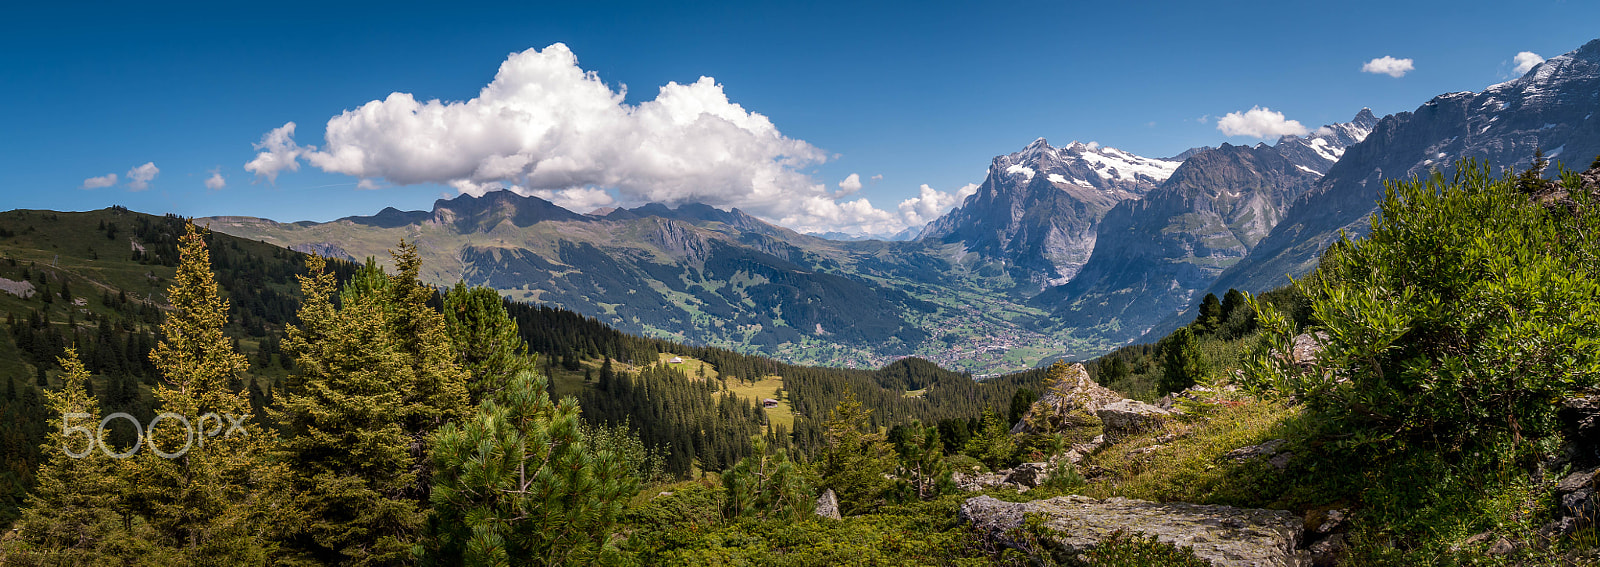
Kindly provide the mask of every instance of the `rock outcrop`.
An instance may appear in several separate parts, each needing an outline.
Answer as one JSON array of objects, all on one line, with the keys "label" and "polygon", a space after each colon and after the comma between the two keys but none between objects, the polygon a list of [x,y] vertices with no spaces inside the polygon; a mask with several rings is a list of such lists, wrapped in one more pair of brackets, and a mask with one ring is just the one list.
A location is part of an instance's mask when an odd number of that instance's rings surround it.
[{"label": "rock outcrop", "polygon": [[1096,499],[1074,495],[1022,503],[1010,503],[987,496],[971,497],[962,506],[959,517],[1002,544],[1016,545],[1008,533],[1022,525],[1027,514],[1040,514],[1054,534],[1050,539],[1071,553],[1089,550],[1117,531],[1155,536],[1159,542],[1193,548],[1197,556],[1219,566],[1286,567],[1307,565],[1309,554],[1297,549],[1302,534],[1303,520],[1290,512],[1283,511],[1181,503],[1160,503],[1122,498]]},{"label": "rock outcrop", "polygon": [[1028,488],[1007,482],[1010,471],[1004,470],[999,473],[982,473],[978,472],[970,473],[956,472],[952,474],[952,482],[961,490],[967,492],[975,492],[993,488],[1009,486],[1016,489],[1020,492]]},{"label": "rock outcrop", "polygon": [[1049,464],[1042,462],[1034,462],[1032,463],[1023,463],[1011,469],[1004,478],[1003,482],[1031,488],[1035,488],[1044,483],[1049,477]]},{"label": "rock outcrop", "polygon": [[0,278],[0,290],[17,296],[27,300],[35,294],[35,289],[32,283],[27,281],[15,281],[5,278]]},{"label": "rock outcrop", "polygon": [[831,488],[823,492],[818,498],[816,502],[815,513],[823,518],[838,519],[842,519],[839,505],[836,494]]},{"label": "rock outcrop", "polygon": [[1111,438],[1126,433],[1148,429],[1157,425],[1171,416],[1171,412],[1147,403],[1126,399],[1117,393],[1094,382],[1081,364],[1068,365],[1058,362],[1049,369],[1051,389],[1044,397],[1033,404],[1018,423],[1012,428],[1011,433],[1034,433],[1043,429],[1056,430],[1093,425],[1097,420]]}]

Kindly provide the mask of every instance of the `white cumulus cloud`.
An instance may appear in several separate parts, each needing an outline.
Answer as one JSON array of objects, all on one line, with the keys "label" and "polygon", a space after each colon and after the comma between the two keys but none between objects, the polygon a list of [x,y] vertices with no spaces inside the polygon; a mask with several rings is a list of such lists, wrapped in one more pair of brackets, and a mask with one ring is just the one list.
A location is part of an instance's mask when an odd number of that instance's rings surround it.
[{"label": "white cumulus cloud", "polygon": [[921,185],[919,195],[902,201],[897,207],[907,226],[926,224],[963,203],[966,198],[976,192],[978,185],[970,183],[952,192],[937,191],[926,184]]},{"label": "white cumulus cloud", "polygon": [[826,161],[829,154],[804,141],[785,137],[768,118],[729,100],[720,84],[708,76],[687,84],[671,82],[659,88],[655,98],[635,105],[625,104],[626,87],[610,87],[595,73],[581,68],[575,55],[564,44],[510,54],[491,82],[466,101],[418,100],[410,93],[396,92],[328,119],[322,148],[294,143],[294,122],[265,134],[256,146],[260,153],[245,168],[271,181],[278,172],[295,170],[302,159],[323,171],[403,185],[435,183],[451,186],[461,193],[480,195],[491,190],[512,190],[524,195],[552,195],[581,208],[604,201],[601,194],[620,202],[704,203],[722,207],[733,207],[798,228],[856,222],[875,223],[896,215],[871,207],[866,200],[845,201],[851,182],[832,190],[801,170]]},{"label": "white cumulus cloud", "polygon": [[296,124],[291,121],[264,134],[258,143],[253,144],[253,148],[260,151],[255,158],[245,164],[244,169],[254,173],[258,179],[266,178],[269,183],[274,183],[278,174],[284,170],[297,171],[299,167],[298,158],[308,152],[315,150],[315,146],[299,146],[293,140]]},{"label": "white cumulus cloud", "polygon": [[1515,55],[1513,60],[1515,64],[1514,73],[1519,76],[1525,74],[1534,67],[1545,61],[1543,57],[1535,53],[1527,51],[1523,51]]},{"label": "white cumulus cloud", "polygon": [[205,187],[212,190],[219,190],[226,187],[226,180],[220,173],[218,170],[213,170],[210,177],[207,178],[204,182]]},{"label": "white cumulus cloud", "polygon": [[569,210],[581,213],[585,213],[600,208],[617,204],[615,199],[605,191],[599,189],[587,187],[583,188],[572,188],[555,191],[544,189],[534,190],[530,193]]},{"label": "white cumulus cloud", "polygon": [[145,164],[141,165],[129,170],[126,174],[129,190],[134,191],[140,191],[148,189],[150,183],[159,173],[159,169],[152,161]]},{"label": "white cumulus cloud", "polygon": [[863,185],[857,173],[852,173],[838,184],[842,192],[845,194],[853,193],[860,190]]},{"label": "white cumulus cloud", "polygon": [[114,185],[118,179],[118,174],[112,173],[107,175],[87,178],[83,181],[82,189],[91,189],[108,187]]},{"label": "white cumulus cloud", "polygon": [[1388,55],[1373,59],[1363,65],[1361,71],[1376,74],[1385,74],[1398,79],[1414,69],[1414,61],[1409,58],[1398,59]]},{"label": "white cumulus cloud", "polygon": [[1308,129],[1296,120],[1287,120],[1283,114],[1257,105],[1247,111],[1231,112],[1217,119],[1217,129],[1228,136],[1245,136],[1259,138],[1271,138],[1287,135],[1305,136],[1309,133]]}]

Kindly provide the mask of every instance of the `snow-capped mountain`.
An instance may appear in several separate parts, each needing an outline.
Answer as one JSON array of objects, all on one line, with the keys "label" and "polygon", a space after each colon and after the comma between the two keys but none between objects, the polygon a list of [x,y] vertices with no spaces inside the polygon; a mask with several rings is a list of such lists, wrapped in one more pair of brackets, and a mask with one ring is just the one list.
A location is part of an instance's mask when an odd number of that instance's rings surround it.
[{"label": "snow-capped mountain", "polygon": [[[1360,143],[1351,146],[1318,184],[1290,206],[1281,222],[1245,258],[1229,268],[1206,290],[1219,295],[1230,288],[1254,291],[1270,289],[1286,282],[1285,275],[1301,275],[1311,270],[1324,249],[1335,240],[1342,229],[1356,236],[1369,230],[1368,219],[1382,195],[1384,181],[1426,175],[1435,170],[1449,171],[1460,158],[1475,158],[1497,169],[1526,169],[1538,148],[1555,163],[1564,162],[1571,169],[1585,169],[1600,151],[1600,40],[1596,39],[1571,52],[1545,61],[1518,79],[1486,87],[1482,92],[1457,92],[1437,96],[1415,110],[1384,117]],[[1192,316],[1184,313],[1151,331],[1156,334]]]},{"label": "snow-capped mountain", "polygon": [[1283,136],[1273,147],[1282,155],[1300,168],[1322,176],[1343,156],[1345,149],[1365,139],[1377,124],[1378,120],[1369,109],[1364,108],[1349,122],[1322,126],[1304,138],[1292,135]]},{"label": "snow-capped mountain", "polygon": [[1079,327],[1096,327],[1101,335],[1127,339],[1193,302],[1195,292],[1209,286],[1224,269],[1241,259],[1274,228],[1291,202],[1314,185],[1348,146],[1367,136],[1376,120],[1365,108],[1352,121],[1324,126],[1308,137],[1285,136],[1275,145],[1235,146],[1227,144],[1190,153],[1173,175],[1141,199],[1118,203],[1101,221],[1092,257],[1071,281],[1034,297],[1034,303],[1055,313],[1057,320]]},{"label": "snow-capped mountain", "polygon": [[[931,223],[920,238],[965,243],[966,249],[1006,261],[1037,283],[1060,286],[1074,278],[1096,251],[1101,219],[1113,207],[1141,200],[1168,181],[1179,167],[1198,155],[1225,150],[1237,153],[1234,146],[1192,148],[1172,158],[1149,158],[1092,143],[1073,142],[1057,149],[1041,138],[1018,152],[994,158],[984,184],[958,208]],[[1235,261],[1274,226],[1287,202],[1309,187],[1301,176],[1270,169],[1248,169],[1260,164],[1286,165],[1316,179],[1325,174],[1349,146],[1363,140],[1378,120],[1365,108],[1349,122],[1322,126],[1306,137],[1284,136],[1273,145],[1260,144],[1251,150],[1262,155],[1243,170],[1207,175],[1205,167],[1234,168],[1242,165],[1226,159],[1207,160],[1188,176],[1189,182],[1161,196],[1171,202],[1142,206],[1135,215],[1161,215],[1148,221],[1164,227],[1178,215],[1192,213],[1209,214],[1222,209],[1220,220],[1248,201],[1248,222],[1235,223],[1241,238],[1228,250]],[[1189,195],[1186,191],[1202,185],[1215,189],[1210,196]],[[1231,261],[1204,269],[1205,277],[1213,277]],[[1211,186],[1223,178],[1240,185],[1231,189]],[[1243,191],[1251,195],[1239,201],[1226,196]],[[1125,234],[1125,225],[1113,232]]]},{"label": "snow-capped mountain", "polygon": [[1180,162],[1146,157],[1092,143],[1073,142],[1058,149],[1040,137],[1021,151],[994,158],[984,182],[961,206],[930,223],[919,238],[964,243],[966,250],[1002,260],[1022,271],[1021,278],[1041,285],[1066,281],[1077,273],[1094,248],[1095,230],[1103,214],[1120,201],[1139,198],[1170,177]]}]

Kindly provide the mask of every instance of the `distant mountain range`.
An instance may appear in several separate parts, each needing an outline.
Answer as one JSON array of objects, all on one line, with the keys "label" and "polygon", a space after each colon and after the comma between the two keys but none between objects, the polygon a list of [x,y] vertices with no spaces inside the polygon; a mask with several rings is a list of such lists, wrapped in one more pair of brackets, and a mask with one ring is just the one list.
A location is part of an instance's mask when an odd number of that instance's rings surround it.
[{"label": "distant mountain range", "polygon": [[1161,184],[1141,198],[1124,200],[1113,207],[1098,226],[1095,249],[1076,277],[1033,298],[1035,304],[1052,310],[1055,319],[1091,328],[1099,335],[1119,339],[1134,338],[1162,319],[1197,302],[1196,292],[1210,286],[1222,271],[1244,258],[1278,223],[1293,200],[1312,188],[1344,152],[1347,146],[1363,140],[1378,120],[1365,108],[1350,122],[1325,126],[1308,139],[1285,135],[1276,145],[1234,146],[1226,144],[1193,153]]},{"label": "distant mountain range", "polygon": [[1083,358],[1144,336],[1157,336],[1192,318],[1191,308],[1206,292],[1265,291],[1307,271],[1340,230],[1361,234],[1387,179],[1424,175],[1470,156],[1504,168],[1526,168],[1537,147],[1581,170],[1600,150],[1600,44],[1599,39],[1484,92],[1442,94],[1415,111],[1378,118],[1365,108],[1348,122],[1324,126],[1303,137],[1284,136],[1271,145],[1202,147],[1168,158],[1148,158],[1092,143],[1053,147],[1041,137],[1018,152],[993,158],[984,183],[957,208],[920,229],[893,235],[800,234],[740,212],[691,203],[573,213],[541,199],[500,192],[436,201],[432,211],[385,211],[323,223],[282,223],[247,217],[204,218],[215,230],[330,256],[386,259],[385,251],[403,238],[419,244],[429,282],[486,284],[513,298],[552,303],[590,315],[627,332],[759,352],[797,363],[876,366],[913,353],[949,367],[984,373],[1021,368],[1062,357]]},{"label": "distant mountain range", "polygon": [[850,234],[836,231],[820,232],[808,232],[807,235],[829,240],[850,241],[877,240],[896,242],[916,240],[924,227],[920,226],[913,226],[891,234]]},{"label": "distant mountain range", "polygon": [[[1325,248],[1337,239],[1341,230],[1353,236],[1366,234],[1386,180],[1426,176],[1435,170],[1448,174],[1458,159],[1473,158],[1499,169],[1522,170],[1531,165],[1536,150],[1542,149],[1551,162],[1575,170],[1585,170],[1600,151],[1600,40],[1594,40],[1571,52],[1547,60],[1516,79],[1488,87],[1480,92],[1457,92],[1437,96],[1414,110],[1383,117],[1362,143],[1351,145],[1343,156],[1311,190],[1296,198],[1274,229],[1247,256],[1224,271],[1205,291],[1220,295],[1228,289],[1261,290],[1286,284],[1288,277],[1309,273]],[[1193,317],[1191,310],[1168,318],[1151,333],[1170,329]],[[1545,173],[1552,177],[1557,171],[1553,164]]]},{"label": "distant mountain range", "polygon": [[875,367],[910,354],[980,373],[1026,368],[1043,357],[1085,355],[1110,347],[1102,341],[1055,337],[1031,328],[1034,319],[1048,314],[1005,292],[1015,286],[997,262],[963,254],[958,245],[873,240],[839,241],[808,236],[764,222],[737,209],[726,211],[697,203],[670,207],[658,204],[579,215],[538,198],[493,191],[481,197],[466,196],[436,201],[432,211],[386,211],[327,222],[282,223],[251,217],[216,217],[198,220],[215,230],[317,254],[360,260],[370,256],[382,261],[402,238],[416,243],[423,258],[424,279],[439,286],[460,282],[493,287],[512,298],[557,305],[589,315],[622,330],[647,336],[736,348],[798,362]]}]

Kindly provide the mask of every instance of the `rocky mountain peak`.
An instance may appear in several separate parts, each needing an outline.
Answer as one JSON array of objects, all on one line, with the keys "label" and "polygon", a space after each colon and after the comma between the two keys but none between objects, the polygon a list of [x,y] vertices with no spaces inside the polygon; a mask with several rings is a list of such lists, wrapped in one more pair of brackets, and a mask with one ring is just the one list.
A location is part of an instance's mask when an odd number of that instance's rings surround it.
[{"label": "rocky mountain peak", "polygon": [[1074,141],[1063,147],[1053,147],[1042,136],[1019,151],[993,158],[989,174],[990,179],[1001,178],[996,187],[1013,189],[1033,183],[1037,177],[1043,182],[1058,186],[1071,185],[1104,191],[1123,192],[1128,195],[1118,195],[1119,199],[1143,194],[1167,178],[1180,162],[1173,160],[1144,157],[1092,142],[1088,143]]},{"label": "rocky mountain peak", "polygon": [[1085,261],[1094,244],[1095,228],[1103,214],[1118,202],[1141,197],[1166,180],[1179,165],[1177,161],[1149,158],[1094,143],[1073,142],[1063,147],[1054,147],[1039,137],[1020,151],[994,157],[984,183],[962,205],[929,224],[919,238],[966,243],[967,249],[1008,263],[1028,273],[1018,279],[1031,280],[1040,285],[1072,277]]},{"label": "rocky mountain peak", "polygon": [[1377,125],[1378,119],[1369,108],[1363,108],[1351,121],[1321,126],[1305,137],[1290,135],[1282,136],[1274,146],[1286,158],[1305,171],[1323,176],[1344,154],[1345,149],[1366,139]]},{"label": "rocky mountain peak", "polygon": [[[1312,270],[1321,251],[1343,234],[1364,235],[1382,194],[1385,179],[1403,180],[1453,168],[1459,159],[1471,158],[1497,169],[1525,169],[1539,149],[1554,163],[1563,162],[1570,167],[1585,167],[1600,151],[1600,119],[1595,112],[1595,99],[1600,90],[1600,39],[1573,51],[1547,60],[1519,78],[1487,87],[1483,92],[1457,92],[1438,95],[1411,112],[1401,112],[1381,118],[1360,143],[1352,145],[1311,191],[1297,199],[1271,233],[1242,260],[1224,271],[1206,291],[1217,293],[1232,288],[1256,292],[1284,284],[1285,275],[1300,275]],[[1163,332],[1194,318],[1190,312],[1173,317],[1152,331]]]},{"label": "rocky mountain peak", "polygon": [[492,191],[481,196],[463,195],[448,200],[442,199],[436,201],[433,210],[433,221],[442,225],[452,225],[460,232],[487,232],[505,220],[519,227],[526,227],[542,221],[557,220],[561,221],[588,220],[585,216],[577,214],[538,197],[519,195],[510,191]]},{"label": "rocky mountain peak", "polygon": [[737,231],[764,234],[771,236],[786,236],[786,230],[765,222],[734,207],[724,211],[712,206],[696,202],[679,204],[674,208],[662,203],[649,203],[632,209],[618,208],[610,211],[601,218],[613,221],[628,220],[655,217],[701,225],[708,223],[720,223],[729,229]]}]

